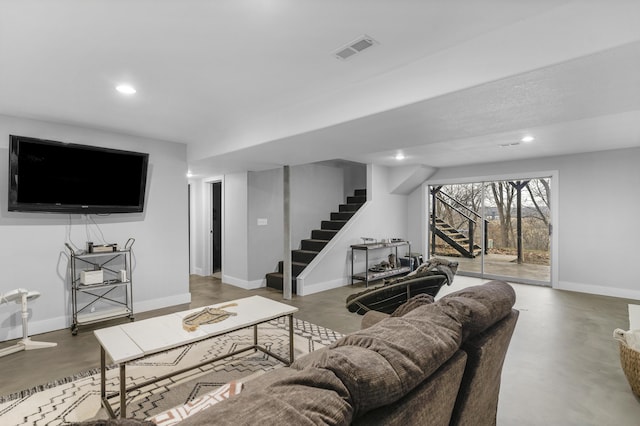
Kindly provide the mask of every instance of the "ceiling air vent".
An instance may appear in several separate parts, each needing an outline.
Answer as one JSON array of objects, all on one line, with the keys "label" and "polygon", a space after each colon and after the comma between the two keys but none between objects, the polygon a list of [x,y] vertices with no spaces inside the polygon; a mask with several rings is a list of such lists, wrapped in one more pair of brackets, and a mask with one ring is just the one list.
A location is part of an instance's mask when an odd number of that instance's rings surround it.
[{"label": "ceiling air vent", "polygon": [[338,59],[345,60],[350,58],[373,46],[378,44],[378,42],[368,36],[364,35],[359,38],[351,42],[334,52],[334,54]]}]

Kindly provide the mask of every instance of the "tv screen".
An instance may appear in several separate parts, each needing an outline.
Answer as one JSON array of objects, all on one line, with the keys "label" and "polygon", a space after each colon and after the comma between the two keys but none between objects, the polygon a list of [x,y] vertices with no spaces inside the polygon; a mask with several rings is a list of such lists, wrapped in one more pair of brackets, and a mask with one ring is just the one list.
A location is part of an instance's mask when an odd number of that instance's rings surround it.
[{"label": "tv screen", "polygon": [[142,212],[144,207],[148,159],[148,154],[11,135],[9,151],[9,211],[72,213],[92,214],[97,213],[117,213]]}]

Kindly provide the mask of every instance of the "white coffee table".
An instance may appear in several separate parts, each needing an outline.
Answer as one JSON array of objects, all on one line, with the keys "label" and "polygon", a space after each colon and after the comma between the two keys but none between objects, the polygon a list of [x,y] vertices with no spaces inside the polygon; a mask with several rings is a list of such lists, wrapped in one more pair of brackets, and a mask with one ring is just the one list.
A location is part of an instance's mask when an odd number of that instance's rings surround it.
[{"label": "white coffee table", "polygon": [[[150,384],[204,365],[251,350],[259,350],[289,366],[294,360],[293,333],[293,315],[299,309],[258,295],[217,304],[210,307],[219,307],[233,303],[238,306],[225,307],[225,311],[238,313],[218,323],[202,325],[192,332],[185,331],[182,326],[182,320],[185,316],[203,309],[199,308],[110,327],[93,331],[101,346],[101,397],[103,405],[111,417],[116,417],[108,399],[120,395],[120,417],[126,417],[126,393]],[[249,327],[254,327],[254,344],[196,365],[173,372],[127,388],[126,383],[126,363],[168,350],[203,340],[209,339]],[[285,316],[289,316],[289,359],[285,359],[275,354],[258,344],[258,325]],[[107,353],[115,364],[119,364],[120,392],[106,395],[106,357]]]}]

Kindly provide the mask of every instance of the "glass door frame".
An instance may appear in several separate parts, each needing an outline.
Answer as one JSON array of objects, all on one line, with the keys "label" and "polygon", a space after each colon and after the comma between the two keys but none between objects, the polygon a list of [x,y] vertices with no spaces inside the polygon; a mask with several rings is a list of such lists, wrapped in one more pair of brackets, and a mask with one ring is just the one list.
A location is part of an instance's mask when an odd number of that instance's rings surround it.
[{"label": "glass door frame", "polygon": [[[485,273],[484,265],[485,261],[484,246],[481,255],[481,273],[458,271],[457,274],[485,279],[498,279],[506,281],[545,286],[558,288],[558,257],[559,211],[558,170],[552,171],[525,172],[514,174],[493,175],[448,179],[428,180],[423,183],[423,199],[424,213],[421,218],[424,229],[423,253],[425,253],[425,260],[431,256],[431,233],[429,222],[432,207],[430,189],[433,186],[463,184],[482,184],[483,198],[485,189],[487,183],[499,181],[512,181],[545,178],[550,178],[551,229],[549,255],[550,259],[550,282],[545,282],[514,277],[489,274]],[[481,211],[482,217],[485,218],[485,205],[483,201]],[[482,227],[482,241],[484,241],[484,227]]]}]

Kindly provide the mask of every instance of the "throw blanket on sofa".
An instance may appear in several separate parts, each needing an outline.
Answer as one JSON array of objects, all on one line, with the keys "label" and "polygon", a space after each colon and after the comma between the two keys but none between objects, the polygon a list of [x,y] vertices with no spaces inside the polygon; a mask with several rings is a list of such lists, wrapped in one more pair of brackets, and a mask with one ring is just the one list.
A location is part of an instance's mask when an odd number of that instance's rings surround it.
[{"label": "throw blanket on sofa", "polygon": [[438,274],[447,275],[447,284],[451,285],[458,268],[458,262],[455,262],[439,258],[432,258],[423,263],[415,270],[404,276],[396,279],[385,280],[384,285],[390,285],[423,276]]}]

